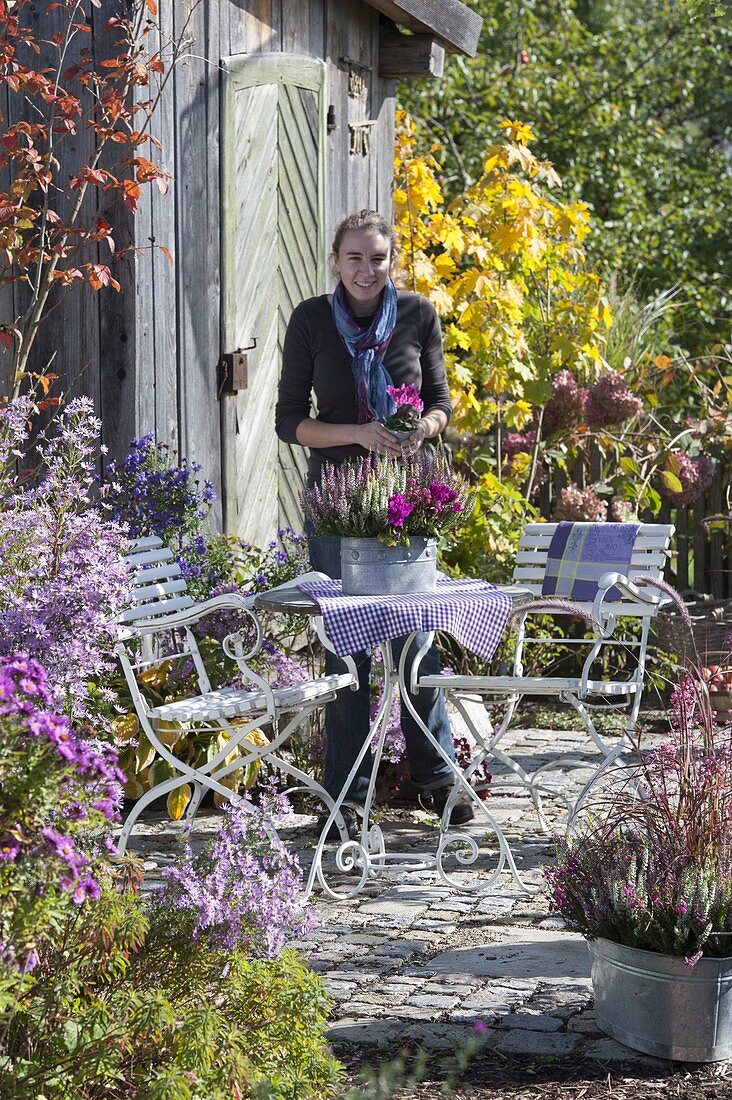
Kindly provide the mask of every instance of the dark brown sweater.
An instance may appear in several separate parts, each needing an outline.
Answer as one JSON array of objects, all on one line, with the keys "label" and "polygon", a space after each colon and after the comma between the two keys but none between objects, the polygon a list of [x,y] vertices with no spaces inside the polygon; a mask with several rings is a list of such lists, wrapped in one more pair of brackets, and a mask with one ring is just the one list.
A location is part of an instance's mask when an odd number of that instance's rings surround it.
[{"label": "dark brown sweater", "polygon": [[[313,393],[317,407],[317,419],[325,423],[358,424],[358,406],[350,356],[337,331],[327,294],[303,301],[293,311],[285,337],[282,368],[275,416],[277,436],[289,443],[297,443],[296,430],[299,423],[310,416]],[[440,325],[435,309],[424,297],[399,290],[397,300],[397,322],[384,362],[394,386],[413,384],[419,389],[426,410],[441,409],[450,418],[452,409],[445,373]],[[337,463],[366,454],[358,444],[320,449],[311,449],[310,478],[318,476],[323,461]]]}]

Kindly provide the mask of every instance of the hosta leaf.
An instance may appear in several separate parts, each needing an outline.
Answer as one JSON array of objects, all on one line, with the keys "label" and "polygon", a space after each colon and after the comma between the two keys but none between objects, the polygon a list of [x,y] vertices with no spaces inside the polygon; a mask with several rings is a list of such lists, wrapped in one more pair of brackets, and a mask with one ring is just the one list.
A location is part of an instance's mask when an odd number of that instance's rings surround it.
[{"label": "hosta leaf", "polygon": [[177,821],[181,819],[192,796],[192,790],[190,784],[185,784],[168,793],[166,804],[167,810],[169,815],[172,820]]}]

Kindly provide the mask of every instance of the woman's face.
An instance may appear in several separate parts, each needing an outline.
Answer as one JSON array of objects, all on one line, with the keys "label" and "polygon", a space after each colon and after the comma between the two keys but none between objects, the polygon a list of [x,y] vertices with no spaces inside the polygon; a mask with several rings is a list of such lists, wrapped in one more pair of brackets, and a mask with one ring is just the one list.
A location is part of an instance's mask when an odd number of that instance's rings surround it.
[{"label": "woman's face", "polygon": [[367,316],[376,313],[392,264],[390,239],[373,228],[349,230],[345,233],[338,252],[334,258],[334,265],[344,289],[354,316]]}]

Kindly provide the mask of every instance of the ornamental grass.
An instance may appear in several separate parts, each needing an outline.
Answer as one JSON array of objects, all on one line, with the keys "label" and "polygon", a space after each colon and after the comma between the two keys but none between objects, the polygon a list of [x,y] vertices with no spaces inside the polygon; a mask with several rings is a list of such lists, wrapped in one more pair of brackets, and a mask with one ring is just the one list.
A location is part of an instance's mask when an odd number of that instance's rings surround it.
[{"label": "ornamental grass", "polygon": [[425,449],[408,459],[369,454],[362,458],[339,465],[325,464],[320,483],[303,491],[301,501],[305,515],[320,534],[344,537],[376,538],[386,545],[409,545],[410,537],[435,538],[458,527],[469,514],[469,494],[467,482],[454,469],[445,454]]}]

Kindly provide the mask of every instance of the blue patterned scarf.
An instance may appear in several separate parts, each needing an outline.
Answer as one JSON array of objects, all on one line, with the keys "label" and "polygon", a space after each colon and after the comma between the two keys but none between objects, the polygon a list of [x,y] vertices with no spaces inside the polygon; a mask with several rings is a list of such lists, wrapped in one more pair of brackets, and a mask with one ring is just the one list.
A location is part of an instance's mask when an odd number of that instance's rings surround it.
[{"label": "blue patterned scarf", "polygon": [[386,388],[393,383],[383,363],[396,323],[397,311],[397,292],[393,282],[389,277],[384,290],[380,306],[368,329],[363,330],[349,311],[345,290],[339,281],[332,296],[332,309],[337,330],[352,359],[351,365],[354,376],[358,406],[358,423],[364,423],[374,420],[383,420],[394,413],[395,405]]}]

